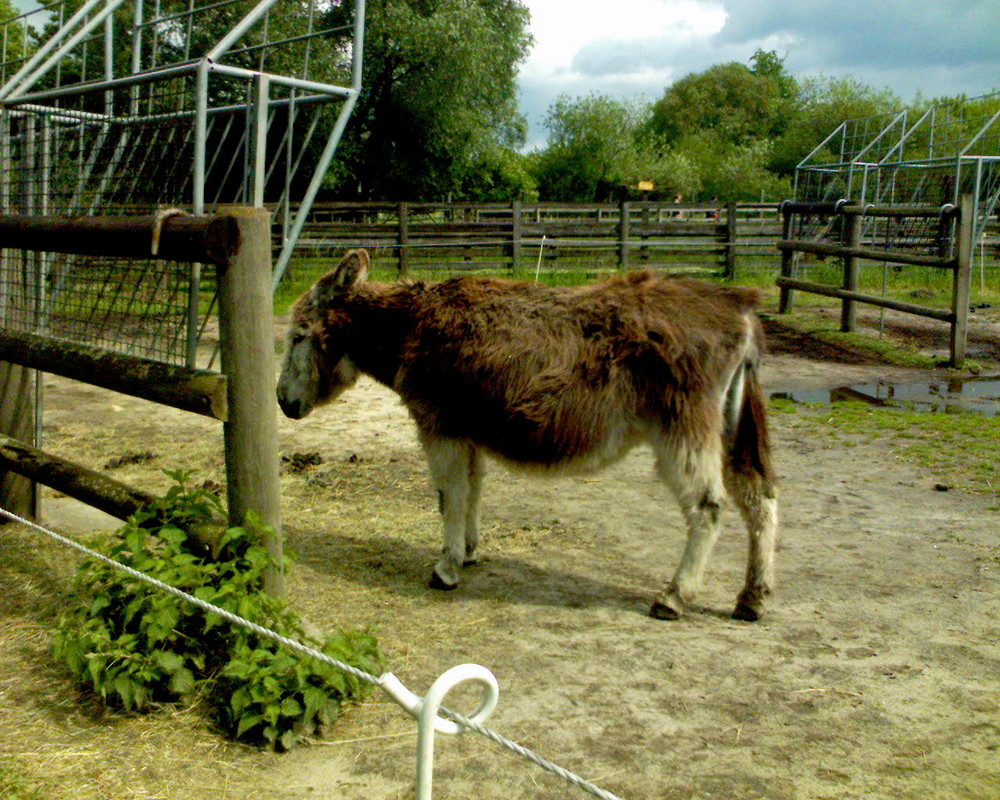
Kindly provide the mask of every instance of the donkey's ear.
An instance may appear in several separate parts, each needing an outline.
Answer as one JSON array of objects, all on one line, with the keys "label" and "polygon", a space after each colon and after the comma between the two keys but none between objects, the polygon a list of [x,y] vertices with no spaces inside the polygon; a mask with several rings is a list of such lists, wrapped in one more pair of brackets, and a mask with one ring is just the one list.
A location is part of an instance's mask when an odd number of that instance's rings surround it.
[{"label": "donkey's ear", "polygon": [[370,263],[369,253],[362,249],[349,251],[335,268],[316,283],[313,290],[314,299],[319,302],[328,301],[337,295],[349,290],[364,281],[367,275]]}]

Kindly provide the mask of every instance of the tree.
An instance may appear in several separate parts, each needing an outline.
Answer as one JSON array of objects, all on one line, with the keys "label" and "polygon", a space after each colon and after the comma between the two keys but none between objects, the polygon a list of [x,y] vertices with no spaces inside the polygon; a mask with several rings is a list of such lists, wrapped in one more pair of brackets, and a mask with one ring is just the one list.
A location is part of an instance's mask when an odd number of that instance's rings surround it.
[{"label": "tree", "polygon": [[35,34],[33,28],[24,26],[22,20],[14,21],[21,13],[10,0],[0,0],[0,59],[0,64],[3,64],[1,84],[18,71],[24,61],[33,53],[36,48]]},{"label": "tree", "polygon": [[[773,153],[768,163],[770,169],[780,175],[788,175],[794,172],[796,166],[828,137],[843,121],[883,115],[890,115],[903,107],[902,101],[888,89],[876,90],[852,77],[836,78],[822,76],[817,78],[806,78],[801,82],[795,114],[791,115],[783,133],[775,140]],[[839,161],[839,153],[818,154],[819,163],[835,163]]]},{"label": "tree", "polygon": [[[514,164],[513,153],[525,140],[526,126],[516,106],[516,72],[530,45],[527,10],[519,0],[373,0],[368,6],[363,90],[338,155],[339,166],[327,185],[341,195],[386,200],[442,199],[450,196],[484,200],[483,194],[506,196],[523,190],[523,176]],[[483,182],[483,173],[493,177]]]},{"label": "tree", "polygon": [[781,61],[774,54],[758,50],[753,59],[754,69],[738,62],[715,65],[700,73],[691,73],[667,88],[663,96],[654,104],[650,121],[650,129],[667,147],[690,133],[709,130],[716,133],[720,142],[742,145],[754,140],[773,137],[784,125],[794,93],[794,80],[785,75]]},{"label": "tree", "polygon": [[535,156],[534,168],[541,198],[582,201],[607,200],[622,184],[631,184],[648,177],[653,155],[641,146],[640,135],[647,121],[648,107],[638,103],[593,94],[588,97],[573,99],[561,95],[549,109],[545,125],[549,134],[547,147]]}]

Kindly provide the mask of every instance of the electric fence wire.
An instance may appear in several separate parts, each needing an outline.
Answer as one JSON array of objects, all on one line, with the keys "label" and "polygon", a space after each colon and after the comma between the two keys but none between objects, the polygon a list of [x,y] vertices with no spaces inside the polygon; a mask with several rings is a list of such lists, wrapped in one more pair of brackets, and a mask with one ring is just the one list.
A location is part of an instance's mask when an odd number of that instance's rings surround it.
[{"label": "electric fence wire", "polygon": [[[97,552],[75,541],[5,509],[0,508],[0,514],[47,536],[62,544],[160,590],[175,596],[208,612],[216,614],[231,623],[245,628],[258,635],[273,640],[295,652],[310,657],[334,667],[374,686],[383,687],[381,678],[337,659],[201,599]],[[467,729],[475,732],[575,786],[600,800],[623,800],[618,796],[601,788],[570,771],[540,756],[493,730],[477,723],[461,714],[441,706],[440,713]]]}]

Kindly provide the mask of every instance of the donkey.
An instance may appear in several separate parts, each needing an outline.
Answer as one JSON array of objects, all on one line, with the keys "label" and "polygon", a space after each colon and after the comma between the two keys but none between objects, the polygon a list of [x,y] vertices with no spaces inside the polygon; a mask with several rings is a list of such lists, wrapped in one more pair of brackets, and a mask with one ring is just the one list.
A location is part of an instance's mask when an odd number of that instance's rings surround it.
[{"label": "donkey", "polygon": [[689,531],[676,575],[653,600],[650,616],[675,620],[698,593],[707,560],[719,534],[721,509],[728,492],[738,507],[750,533],[747,575],[732,616],[757,621],[773,584],[773,555],[777,526],[776,480],[772,469],[764,399],[758,375],[764,335],[754,311],[756,292],[645,272],[632,272],[591,287],[551,288],[527,282],[465,276],[434,283],[368,283],[369,254],[355,249],[294,303],[277,393],[281,410],[292,419],[304,418],[313,408],[330,402],[365,374],[393,389],[406,405],[418,429],[443,517],[444,547],[431,575],[432,588],[456,589],[462,567],[476,561],[484,453],[508,463],[563,473],[588,473],[617,461],[636,445],[646,441],[654,450],[657,472],[681,505]]}]

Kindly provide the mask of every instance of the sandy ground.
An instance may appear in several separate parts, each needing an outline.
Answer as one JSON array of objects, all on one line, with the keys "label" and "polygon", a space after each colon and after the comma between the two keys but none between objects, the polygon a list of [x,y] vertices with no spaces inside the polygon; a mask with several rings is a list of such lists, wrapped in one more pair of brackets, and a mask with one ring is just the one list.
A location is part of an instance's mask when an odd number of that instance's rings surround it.
[{"label": "sandy ground", "polygon": [[[492,467],[485,489],[482,558],[455,593],[436,593],[425,586],[439,543],[436,509],[411,424],[393,394],[366,380],[337,403],[300,422],[280,421],[282,452],[319,452],[323,463],[283,475],[285,529],[300,561],[290,579],[290,597],[319,628],[369,626],[381,640],[391,670],[421,695],[443,670],[466,661],[488,666],[500,681],[500,702],[488,725],[628,800],[682,798],[823,798],[996,800],[1000,793],[1000,518],[984,497],[934,490],[934,479],[862,440],[848,448],[816,427],[797,428],[781,413],[772,420],[782,491],[777,593],[764,620],[753,625],[729,619],[745,566],[745,534],[731,510],[697,607],[677,623],[646,617],[651,596],[672,573],[684,541],[680,514],[653,474],[651,454],[640,450],[597,477],[541,480]],[[226,744],[187,716],[149,721],[80,714],[70,691],[50,666],[30,599],[9,594],[5,622],[24,629],[27,639],[0,646],[0,748],[37,764],[44,797],[235,798],[376,800],[413,797],[415,725],[381,695],[349,711],[324,740],[277,757]],[[158,457],[118,476],[155,489],[158,468],[194,467],[211,476],[221,471],[218,425],[79,385],[50,379],[46,428],[52,450],[99,468],[103,459],[141,449]],[[565,798],[586,795],[476,735],[438,740],[435,798]],[[767,361],[766,381],[772,389],[823,388],[887,377],[903,380],[927,375],[863,364],[843,364],[778,353]],[[82,530],[101,522],[65,499],[49,498],[46,517],[57,529]],[[67,699],[46,704],[27,672],[43,670]],[[28,533],[6,530],[8,547],[31,547]],[[476,693],[447,701],[458,710],[471,711]],[[11,739],[31,720],[31,734]]]}]

